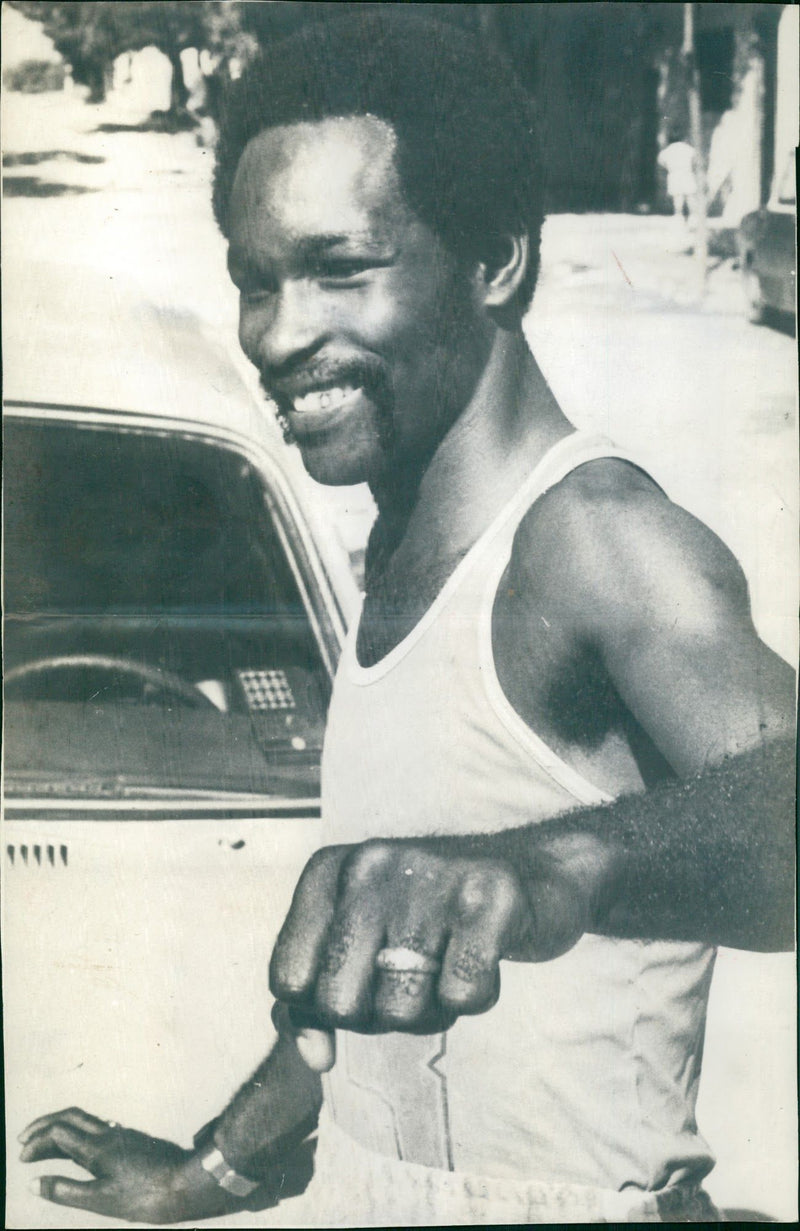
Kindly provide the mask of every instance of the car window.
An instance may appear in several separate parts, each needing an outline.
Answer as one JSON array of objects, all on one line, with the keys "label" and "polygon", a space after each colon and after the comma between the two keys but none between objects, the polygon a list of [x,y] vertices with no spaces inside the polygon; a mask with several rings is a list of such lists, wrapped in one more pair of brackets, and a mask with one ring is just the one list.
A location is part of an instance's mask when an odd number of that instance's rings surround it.
[{"label": "car window", "polygon": [[318,792],[319,759],[329,683],[314,632],[263,475],[235,449],[184,434],[15,419],[7,421],[4,436],[6,783],[11,794],[109,798],[204,792],[252,792],[272,796],[309,797]]}]

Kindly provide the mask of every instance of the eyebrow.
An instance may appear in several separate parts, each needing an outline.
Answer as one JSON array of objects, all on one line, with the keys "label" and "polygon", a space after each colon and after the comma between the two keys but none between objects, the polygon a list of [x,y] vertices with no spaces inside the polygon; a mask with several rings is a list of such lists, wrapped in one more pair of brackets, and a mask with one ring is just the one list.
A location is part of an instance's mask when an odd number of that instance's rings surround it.
[{"label": "eyebrow", "polygon": [[[387,247],[366,232],[337,233],[315,235],[300,238],[294,243],[295,256],[302,260],[315,260],[338,247],[357,246],[371,256],[388,261],[393,260],[396,254],[394,248]],[[229,271],[234,267],[243,268],[254,265],[251,257],[241,247],[230,243],[228,251],[227,262]]]}]

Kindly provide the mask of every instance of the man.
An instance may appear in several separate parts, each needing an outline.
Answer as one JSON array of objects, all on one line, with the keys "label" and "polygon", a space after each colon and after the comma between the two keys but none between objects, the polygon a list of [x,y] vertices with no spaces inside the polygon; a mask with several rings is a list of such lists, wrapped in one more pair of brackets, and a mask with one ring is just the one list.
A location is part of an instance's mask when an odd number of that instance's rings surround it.
[{"label": "man", "polygon": [[666,190],[671,199],[674,215],[682,228],[695,225],[697,185],[695,169],[696,160],[694,148],[676,132],[672,132],[668,142],[660,152],[657,159],[658,164],[666,173]]},{"label": "man", "polygon": [[286,1164],[320,1118],[314,1182],[320,1217],[330,1224],[715,1219],[700,1184],[713,1162],[693,1120],[714,944],[767,948],[791,946],[792,677],[787,666],[759,642],[749,617],[746,584],[730,552],[611,444],[577,434],[561,412],[525,342],[520,323],[535,286],[541,216],[540,172],[529,103],[505,67],[466,36],[428,20],[395,11],[333,19],[281,44],[245,72],[229,105],[218,145],[215,205],[240,298],[240,340],[314,477],[329,484],[370,483],[380,512],[368,549],[365,605],[337,673],[323,761],[323,814],[331,842],[306,867],[271,962],[279,1043],[191,1153],[72,1109],[36,1120],[23,1135],[25,1160],[69,1156],[95,1175],[91,1182],[45,1177],[43,1197],[118,1217],[164,1224],[239,1210],[259,1179],[279,1197],[293,1191]]}]

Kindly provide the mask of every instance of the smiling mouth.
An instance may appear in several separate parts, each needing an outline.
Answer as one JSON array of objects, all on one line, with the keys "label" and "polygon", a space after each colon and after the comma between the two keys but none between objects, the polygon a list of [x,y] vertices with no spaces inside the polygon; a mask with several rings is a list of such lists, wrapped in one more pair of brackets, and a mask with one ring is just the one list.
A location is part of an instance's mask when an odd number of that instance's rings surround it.
[{"label": "smiling mouth", "polygon": [[337,386],[312,390],[291,400],[291,409],[297,416],[314,415],[330,411],[336,411],[349,404],[356,396],[364,392],[363,387],[350,384],[344,384]]}]

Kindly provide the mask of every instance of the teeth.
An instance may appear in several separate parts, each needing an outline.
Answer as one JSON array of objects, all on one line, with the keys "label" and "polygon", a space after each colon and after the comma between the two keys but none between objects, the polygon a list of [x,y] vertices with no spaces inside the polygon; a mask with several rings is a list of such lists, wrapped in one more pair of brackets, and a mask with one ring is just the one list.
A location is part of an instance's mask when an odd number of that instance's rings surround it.
[{"label": "teeth", "polygon": [[293,409],[299,413],[310,413],[337,407],[353,394],[355,388],[350,385],[339,386],[322,390],[313,390],[302,396],[293,399]]}]

